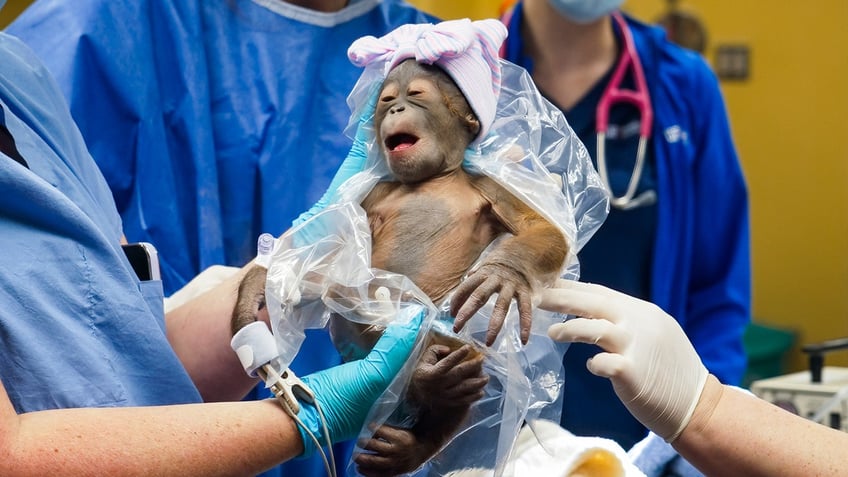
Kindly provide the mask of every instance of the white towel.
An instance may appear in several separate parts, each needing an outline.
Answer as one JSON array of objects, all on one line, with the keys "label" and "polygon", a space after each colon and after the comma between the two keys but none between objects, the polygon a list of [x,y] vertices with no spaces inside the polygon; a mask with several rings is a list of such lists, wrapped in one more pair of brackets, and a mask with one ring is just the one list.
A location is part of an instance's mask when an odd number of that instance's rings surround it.
[{"label": "white towel", "polygon": [[183,287],[170,296],[164,299],[164,305],[166,313],[176,308],[211,289],[239,272],[240,268],[220,265],[213,265],[203,271],[195,277]]},{"label": "white towel", "polygon": [[[626,453],[615,441],[598,437],[585,437],[575,436],[557,424],[549,421],[538,420],[523,428],[519,435],[511,458],[506,467],[505,476],[559,477],[646,477],[630,462]],[[493,471],[485,469],[466,469],[449,474],[449,477],[492,477]]]}]

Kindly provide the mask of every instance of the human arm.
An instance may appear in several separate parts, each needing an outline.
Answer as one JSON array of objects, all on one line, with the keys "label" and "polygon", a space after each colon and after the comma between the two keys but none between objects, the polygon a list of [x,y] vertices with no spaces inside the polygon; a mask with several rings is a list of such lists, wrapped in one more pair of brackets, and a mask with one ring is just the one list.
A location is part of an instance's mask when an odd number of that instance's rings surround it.
[{"label": "human arm", "polygon": [[0,390],[0,474],[21,476],[72,475],[254,475],[275,464],[297,456],[303,449],[293,422],[274,401],[198,404],[153,407],[61,409],[18,414],[13,409],[4,388]]},{"label": "human arm", "polygon": [[[0,475],[175,475],[253,475],[298,455],[310,454],[315,447],[301,439],[302,434],[278,403],[272,400],[148,407],[65,409],[16,414],[4,387],[0,382]],[[310,386],[327,419],[328,437],[333,443],[349,438],[359,430],[372,404],[386,388],[406,361],[414,345],[421,321],[419,316],[402,325],[391,325],[366,358],[305,376],[302,380]],[[321,441],[325,436],[318,426],[313,406],[304,405],[299,416]]]},{"label": "human arm", "polygon": [[166,313],[166,330],[169,342],[206,402],[239,400],[256,385],[257,380],[247,375],[230,345],[232,337],[231,328],[231,320],[239,286],[243,278],[253,266],[252,262],[228,278],[204,293]]},{"label": "human arm", "polygon": [[457,288],[451,301],[451,311],[455,319],[454,330],[458,331],[489,299],[495,292],[499,295],[491,315],[486,337],[486,345],[493,344],[502,326],[512,300],[516,301],[519,313],[521,342],[526,344],[529,338],[532,321],[532,307],[531,298],[534,286],[545,285],[554,280],[563,267],[569,248],[562,233],[550,222],[490,178],[481,178],[475,184],[492,206],[492,211],[509,233],[487,254],[482,262]]},{"label": "human arm", "polygon": [[550,328],[549,335],[556,341],[596,343],[605,350],[588,361],[587,366],[592,373],[611,379],[615,392],[631,413],[647,427],[670,442],[683,457],[708,475],[727,475],[728,469],[735,475],[838,475],[848,464],[848,435],[808,421],[734,388],[720,384],[714,376],[710,376],[677,321],[654,305],[598,285],[560,280],[555,288],[543,290],[540,308],[578,316]]},{"label": "human arm", "polygon": [[724,476],[731,469],[734,476],[835,476],[844,474],[848,461],[845,451],[848,447],[848,434],[810,421],[733,387],[721,384],[714,376],[710,376],[689,424],[671,445],[685,458],[708,476]]}]

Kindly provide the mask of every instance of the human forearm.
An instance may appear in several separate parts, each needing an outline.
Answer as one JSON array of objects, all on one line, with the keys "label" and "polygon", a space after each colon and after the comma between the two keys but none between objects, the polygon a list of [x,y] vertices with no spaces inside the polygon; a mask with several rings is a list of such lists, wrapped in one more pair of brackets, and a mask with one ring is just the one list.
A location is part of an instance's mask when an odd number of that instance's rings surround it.
[{"label": "human forearm", "polygon": [[710,376],[689,424],[672,445],[681,455],[707,475],[766,476],[779,476],[842,475],[848,466],[848,434],[822,426],[785,411],[774,405],[734,388],[723,386],[715,377]]},{"label": "human forearm", "polygon": [[197,475],[253,475],[301,453],[303,449],[298,430],[275,401],[253,401],[249,402],[181,405],[161,407],[74,409],[43,411],[17,415],[12,412],[3,414],[0,426],[0,475],[32,476],[49,475],[119,475],[123,476],[144,475],[170,476]]},{"label": "human forearm", "polygon": [[248,265],[228,279],[190,301],[169,312],[166,317],[166,328],[169,341],[197,387],[205,401],[216,401],[239,400],[256,384],[255,380],[248,377],[235,354],[230,347],[231,334],[231,320],[240,281],[251,265]]}]

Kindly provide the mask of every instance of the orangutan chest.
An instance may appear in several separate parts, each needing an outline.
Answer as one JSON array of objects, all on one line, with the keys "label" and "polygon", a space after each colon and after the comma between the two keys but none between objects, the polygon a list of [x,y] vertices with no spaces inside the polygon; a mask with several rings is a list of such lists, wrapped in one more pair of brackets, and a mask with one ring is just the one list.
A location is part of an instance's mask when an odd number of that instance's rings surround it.
[{"label": "orangutan chest", "polygon": [[499,232],[490,207],[479,195],[447,198],[430,194],[408,194],[401,198],[389,196],[377,203],[373,204],[367,212],[372,233],[372,266],[406,275],[435,301],[458,284],[464,274]]}]

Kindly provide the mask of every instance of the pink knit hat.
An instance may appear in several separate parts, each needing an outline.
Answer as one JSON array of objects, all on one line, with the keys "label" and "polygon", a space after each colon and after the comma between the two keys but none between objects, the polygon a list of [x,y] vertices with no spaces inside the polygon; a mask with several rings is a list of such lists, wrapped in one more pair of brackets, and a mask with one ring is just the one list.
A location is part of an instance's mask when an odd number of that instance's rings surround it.
[{"label": "pink knit hat", "polygon": [[501,82],[501,68],[498,56],[499,49],[507,35],[507,29],[499,20],[491,19],[476,21],[463,19],[442,22],[437,24],[411,24],[403,25],[382,37],[366,36],[354,41],[347,52],[351,62],[360,67],[366,67],[376,62],[384,62],[384,77],[397,65],[405,59],[414,58],[420,63],[437,65],[448,73],[462,92],[481,124],[478,140],[485,137],[495,117]]}]

